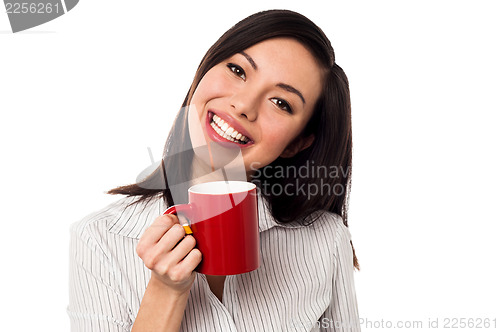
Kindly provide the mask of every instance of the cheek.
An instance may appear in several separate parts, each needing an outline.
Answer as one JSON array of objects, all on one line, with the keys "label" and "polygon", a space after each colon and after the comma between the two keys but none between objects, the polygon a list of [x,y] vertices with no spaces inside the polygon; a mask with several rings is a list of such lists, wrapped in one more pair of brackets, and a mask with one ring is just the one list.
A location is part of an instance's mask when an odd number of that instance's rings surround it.
[{"label": "cheek", "polygon": [[[292,131],[290,126],[281,124],[281,125],[266,126],[263,130],[265,134],[266,138],[266,144],[269,150],[271,150],[275,153],[281,154],[291,141],[295,138],[291,136]],[[268,122],[270,123],[279,124],[279,121]]]},{"label": "cheek", "polygon": [[229,84],[226,79],[222,76],[219,70],[214,70],[212,69],[205,75],[198,85],[197,89],[196,89],[191,102],[199,106],[204,104],[213,99],[223,97],[227,92],[229,88]]}]

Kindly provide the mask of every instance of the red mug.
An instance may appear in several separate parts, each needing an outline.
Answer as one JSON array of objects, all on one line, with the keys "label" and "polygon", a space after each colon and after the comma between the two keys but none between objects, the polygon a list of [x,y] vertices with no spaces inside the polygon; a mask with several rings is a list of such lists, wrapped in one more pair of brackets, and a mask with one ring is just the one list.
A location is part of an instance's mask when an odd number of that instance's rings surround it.
[{"label": "red mug", "polygon": [[188,191],[189,203],[176,205],[169,207],[164,214],[178,214],[185,217],[189,221],[189,226],[184,226],[188,235],[191,231],[197,242],[197,248],[202,252],[202,261],[195,270],[200,273],[211,275],[231,275],[249,272],[258,268],[260,264],[259,247],[259,237],[256,186],[252,183],[241,181],[214,181],[191,186]]}]

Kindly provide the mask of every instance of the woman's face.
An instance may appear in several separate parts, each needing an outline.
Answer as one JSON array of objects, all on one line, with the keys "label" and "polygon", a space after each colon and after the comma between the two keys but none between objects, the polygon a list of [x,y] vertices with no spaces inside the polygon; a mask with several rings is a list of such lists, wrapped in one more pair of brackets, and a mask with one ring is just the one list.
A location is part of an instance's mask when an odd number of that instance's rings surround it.
[{"label": "woman's face", "polygon": [[201,80],[192,97],[191,104],[196,109],[206,141],[238,146],[241,150],[247,174],[269,164],[280,156],[289,157],[306,148],[312,143],[314,136],[302,137],[301,133],[312,116],[314,106],[321,93],[322,87],[322,69],[312,54],[300,42],[287,38],[276,38],[263,41],[231,57],[211,68]]}]

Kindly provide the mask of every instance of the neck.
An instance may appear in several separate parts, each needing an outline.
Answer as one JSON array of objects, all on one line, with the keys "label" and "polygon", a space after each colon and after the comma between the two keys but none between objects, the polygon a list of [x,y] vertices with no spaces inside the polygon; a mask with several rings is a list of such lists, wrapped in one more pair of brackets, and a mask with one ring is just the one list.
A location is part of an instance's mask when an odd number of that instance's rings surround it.
[{"label": "neck", "polygon": [[249,181],[251,178],[251,174],[247,172],[242,171],[242,167],[238,161],[234,166],[232,162],[222,168],[214,169],[209,165],[195,155],[193,161],[191,171],[191,177],[190,186],[192,186],[201,183],[216,181]]}]

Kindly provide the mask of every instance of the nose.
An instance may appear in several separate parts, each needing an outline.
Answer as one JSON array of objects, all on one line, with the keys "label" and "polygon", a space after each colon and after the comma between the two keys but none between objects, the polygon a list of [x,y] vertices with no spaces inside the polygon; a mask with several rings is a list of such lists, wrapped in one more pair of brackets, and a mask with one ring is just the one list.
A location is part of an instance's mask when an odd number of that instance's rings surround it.
[{"label": "nose", "polygon": [[258,93],[249,89],[244,89],[242,88],[234,93],[231,97],[230,101],[230,105],[234,113],[239,117],[244,117],[250,121],[256,121],[258,114]]}]

